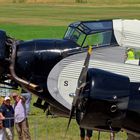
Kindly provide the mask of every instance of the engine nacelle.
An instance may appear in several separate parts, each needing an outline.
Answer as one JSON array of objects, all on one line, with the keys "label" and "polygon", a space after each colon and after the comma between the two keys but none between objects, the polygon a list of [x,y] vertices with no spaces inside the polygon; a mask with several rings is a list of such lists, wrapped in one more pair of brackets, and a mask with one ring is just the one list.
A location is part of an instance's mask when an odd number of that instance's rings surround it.
[{"label": "engine nacelle", "polygon": [[80,113],[80,118],[79,122],[81,127],[92,129],[96,129],[106,130],[106,131],[111,129],[114,131],[118,131],[122,128],[123,122],[126,116],[126,112],[128,107],[130,91],[130,82],[128,77],[123,76],[112,73],[105,71],[97,69],[89,69],[88,71],[87,80],[87,84],[83,90],[83,91],[80,96],[78,107],[79,115]]},{"label": "engine nacelle", "polygon": [[6,53],[6,46],[5,48],[6,44],[6,36],[7,38],[6,33],[7,32],[0,30],[0,60],[4,60],[6,56],[5,57]]}]

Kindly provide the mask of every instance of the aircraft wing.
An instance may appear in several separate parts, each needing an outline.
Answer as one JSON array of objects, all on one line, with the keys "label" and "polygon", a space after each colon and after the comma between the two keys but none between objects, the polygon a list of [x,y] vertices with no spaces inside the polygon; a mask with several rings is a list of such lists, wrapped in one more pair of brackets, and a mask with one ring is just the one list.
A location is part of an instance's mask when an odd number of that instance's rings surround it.
[{"label": "aircraft wing", "polygon": [[113,20],[113,28],[115,37],[119,45],[125,47],[140,47],[140,20],[131,20],[115,19],[117,20]]}]

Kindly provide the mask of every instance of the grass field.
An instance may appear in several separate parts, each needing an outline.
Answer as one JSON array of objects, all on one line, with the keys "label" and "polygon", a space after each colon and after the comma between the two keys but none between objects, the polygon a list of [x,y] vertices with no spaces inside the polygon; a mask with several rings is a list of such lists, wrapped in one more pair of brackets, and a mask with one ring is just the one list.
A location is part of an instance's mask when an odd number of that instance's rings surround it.
[{"label": "grass field", "polygon": [[[75,4],[61,3],[62,4],[56,3],[52,5],[51,3],[45,4],[21,4],[17,3],[13,4],[6,0],[5,0],[0,6],[0,29],[5,30],[7,33],[9,35],[16,38],[25,40],[39,38],[62,38],[67,27],[67,25],[73,22],[81,20],[85,20],[108,19],[116,18],[135,19],[140,19],[140,0],[123,0],[125,1],[118,0],[114,1],[108,0],[92,0],[92,4],[86,3],[88,4],[79,4],[73,5]],[[68,120],[64,118],[50,118],[52,117],[46,118],[43,111],[31,106],[31,113],[34,114],[29,116],[30,126],[32,136],[33,140],[60,140],[64,139],[64,136]],[[68,140],[79,140],[79,129],[74,119],[65,139]],[[110,135],[106,133],[101,133],[101,140],[108,140]],[[119,133],[116,137],[120,140],[126,139],[126,135],[123,133]],[[92,139],[97,140],[98,138],[98,133],[94,131],[94,135]],[[32,103],[35,99],[34,96]],[[9,3],[7,5],[6,1]]]},{"label": "grass field", "polygon": [[67,5],[57,4],[53,5],[49,4],[1,4],[0,7],[0,28],[6,30],[8,34],[9,34],[17,38],[25,39],[40,38],[56,38],[63,37],[64,32],[68,24],[75,21],[84,20],[108,19],[117,18],[134,19],[138,19],[140,16],[140,5],[127,5],[114,6],[116,5],[110,6],[103,6],[105,5],[97,6],[92,6],[80,4],[78,5]]},{"label": "grass field", "polygon": [[103,4],[110,5],[115,4],[115,5],[119,4],[117,5],[124,4],[140,4],[140,1],[138,0],[114,0],[116,1],[108,0],[0,0],[0,3],[58,3],[73,4],[77,3],[92,4],[96,5]]}]

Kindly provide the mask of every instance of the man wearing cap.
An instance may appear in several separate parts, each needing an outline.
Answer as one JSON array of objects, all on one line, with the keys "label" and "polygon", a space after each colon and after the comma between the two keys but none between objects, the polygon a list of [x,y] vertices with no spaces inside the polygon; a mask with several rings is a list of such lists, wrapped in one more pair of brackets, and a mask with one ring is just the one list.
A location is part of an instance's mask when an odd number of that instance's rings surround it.
[{"label": "man wearing cap", "polygon": [[14,138],[14,110],[11,104],[10,103],[10,99],[11,101],[10,97],[7,97],[7,95],[4,99],[4,101],[0,109],[0,114],[3,115],[4,119],[3,121],[3,125],[7,140],[13,140]]},{"label": "man wearing cap", "polygon": [[15,116],[15,125],[18,135],[19,140],[31,140],[30,134],[29,131],[29,127],[27,117],[25,103],[25,99],[23,97],[18,95],[17,93],[13,93],[12,96],[15,102],[14,106]]}]

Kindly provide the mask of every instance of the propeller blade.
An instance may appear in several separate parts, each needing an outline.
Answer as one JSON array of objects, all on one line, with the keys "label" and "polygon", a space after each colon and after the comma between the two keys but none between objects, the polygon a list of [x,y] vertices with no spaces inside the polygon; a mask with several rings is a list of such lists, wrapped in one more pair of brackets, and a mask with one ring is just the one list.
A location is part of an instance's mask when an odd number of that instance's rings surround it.
[{"label": "propeller blade", "polygon": [[77,101],[78,98],[82,87],[84,87],[86,84],[86,80],[88,68],[90,57],[90,56],[92,52],[92,46],[89,46],[86,58],[82,69],[77,83],[77,87],[75,92],[75,96],[72,103],[72,107],[70,113],[69,121],[67,127],[66,134],[68,130],[71,122],[71,120],[74,115],[76,107]]},{"label": "propeller blade", "polygon": [[83,88],[86,84],[86,80],[88,68],[89,64],[90,56],[92,52],[92,46],[89,46],[86,58],[82,69],[78,80],[77,87],[75,92],[75,96],[73,100],[72,106],[76,106],[76,103],[80,93],[82,87]]},{"label": "propeller blade", "polygon": [[91,53],[92,53],[92,48],[93,47],[89,46],[86,58],[81,72],[79,77],[78,82],[77,88],[80,88],[85,86],[86,82],[87,73],[88,69],[89,62]]},{"label": "propeller blade", "polygon": [[71,121],[72,118],[75,111],[75,106],[72,106],[70,113],[70,115],[67,127],[65,134],[65,138],[67,133],[67,132],[69,128]]}]

